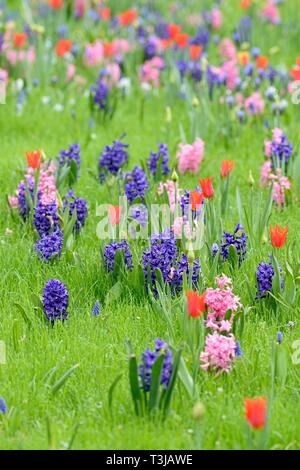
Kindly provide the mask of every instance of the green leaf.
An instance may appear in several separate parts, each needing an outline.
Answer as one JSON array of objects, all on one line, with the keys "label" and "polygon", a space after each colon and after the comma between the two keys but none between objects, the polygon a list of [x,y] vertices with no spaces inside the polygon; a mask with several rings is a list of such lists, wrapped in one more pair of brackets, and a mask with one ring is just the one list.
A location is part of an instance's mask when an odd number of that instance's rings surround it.
[{"label": "green leaf", "polygon": [[52,395],[55,395],[58,391],[64,384],[68,378],[72,375],[79,366],[81,364],[76,364],[70,368],[66,373],[62,375],[59,379],[53,386],[51,391]]},{"label": "green leaf", "polygon": [[278,345],[276,346],[275,359],[275,375],[278,380],[282,385],[285,384],[287,378],[288,370],[288,362],[289,354],[287,348],[283,345]]},{"label": "green leaf", "polygon": [[119,374],[115,379],[111,385],[108,392],[108,405],[111,410],[112,405],[113,397],[113,395],[114,391],[122,376],[122,374]]},{"label": "green leaf", "polygon": [[238,259],[237,250],[235,246],[234,245],[230,245],[228,249],[228,259],[230,263],[233,267],[237,267],[238,265]]},{"label": "green leaf", "polygon": [[273,200],[272,197],[273,188],[271,187],[269,191],[269,195],[265,203],[264,209],[262,214],[259,219],[258,233],[259,237],[259,242],[261,242],[263,235],[268,223],[271,213]]},{"label": "green leaf", "polygon": [[139,416],[142,414],[142,399],[141,392],[139,384],[138,371],[137,361],[135,355],[131,355],[129,359],[129,377],[131,393],[135,411],[136,415]]},{"label": "green leaf", "polygon": [[122,285],[118,280],[108,292],[106,296],[105,302],[106,306],[107,306],[114,301],[118,300],[120,297],[122,293]]},{"label": "green leaf", "polygon": [[285,300],[290,304],[293,305],[295,300],[296,294],[296,288],[295,284],[294,277],[290,272],[288,269],[286,272],[285,278],[284,295]]},{"label": "green leaf", "polygon": [[194,394],[194,382],[192,377],[189,372],[184,359],[181,355],[179,365],[178,374],[179,378],[183,384],[190,398],[193,398]]},{"label": "green leaf", "polygon": [[165,354],[160,354],[157,358],[152,368],[151,375],[150,396],[149,395],[148,409],[149,413],[153,410],[157,409],[159,398],[160,392],[161,376]]},{"label": "green leaf", "polygon": [[14,348],[16,352],[19,352],[20,348],[19,346],[20,338],[20,325],[19,320],[15,319],[14,319],[12,328],[13,338],[13,342]]},{"label": "green leaf", "polygon": [[165,418],[167,414],[170,407],[173,393],[177,378],[180,361],[182,351],[182,347],[177,353],[174,358],[173,365],[173,369],[169,385],[164,396],[162,406],[163,411],[163,415]]},{"label": "green leaf", "polygon": [[78,168],[76,160],[72,159],[70,164],[69,179],[69,187],[72,187],[76,181],[78,176]]},{"label": "green leaf", "polygon": [[18,303],[14,303],[13,305],[18,309],[22,316],[26,324],[30,327],[32,326],[32,323],[30,319],[26,313],[24,307]]}]

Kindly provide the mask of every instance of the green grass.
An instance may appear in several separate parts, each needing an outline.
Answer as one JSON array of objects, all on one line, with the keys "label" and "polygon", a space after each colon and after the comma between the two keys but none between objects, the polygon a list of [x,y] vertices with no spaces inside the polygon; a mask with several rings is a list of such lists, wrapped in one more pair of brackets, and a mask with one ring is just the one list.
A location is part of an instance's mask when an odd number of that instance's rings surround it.
[{"label": "green grass", "polygon": [[[73,449],[195,449],[200,445],[206,449],[245,449],[258,444],[259,436],[255,437],[253,445],[243,413],[243,397],[262,395],[270,397],[272,348],[278,330],[284,332],[284,342],[292,353],[291,344],[300,337],[299,310],[299,292],[292,308],[279,307],[277,314],[258,306],[247,315],[241,344],[243,355],[230,374],[217,377],[200,372],[199,398],[205,405],[205,415],[200,424],[193,419],[192,411],[195,401],[188,397],[181,383],[177,384],[171,413],[165,422],[138,419],[135,415],[129,392],[126,339],[130,340],[138,357],[146,347],[152,346],[155,337],[169,338],[167,321],[153,312],[146,296],[141,300],[125,292],[119,301],[104,307],[105,297],[111,285],[103,267],[96,230],[97,225],[96,206],[102,203],[117,203],[119,194],[112,192],[108,197],[107,190],[96,181],[97,163],[102,148],[124,132],[128,134],[126,140],[130,145],[130,167],[147,157],[158,142],[168,140],[174,166],[177,145],[181,140],[179,128],[180,122],[189,137],[190,125],[185,102],[175,99],[170,103],[163,91],[146,102],[143,123],[140,118],[141,94],[137,91],[120,103],[113,120],[104,127],[95,127],[93,139],[88,139],[90,131],[87,126],[89,115],[87,99],[71,90],[70,95],[75,97],[76,120],[71,115],[67,97],[65,112],[57,113],[40,103],[42,95],[51,95],[53,104],[59,100],[53,88],[31,92],[21,116],[15,115],[15,97],[9,94],[6,105],[0,107],[1,143],[0,184],[2,197],[0,203],[0,339],[6,342],[8,363],[0,366],[0,396],[5,397],[10,412],[0,420],[0,449],[65,449],[72,442]],[[87,198],[89,205],[89,218],[77,244],[78,262],[68,262],[64,256],[60,262],[49,266],[41,263],[35,255],[32,231],[13,220],[5,202],[5,195],[13,193],[21,177],[19,169],[24,168],[23,151],[43,147],[48,157],[55,157],[63,147],[78,140],[82,148],[82,164],[81,177],[74,189],[77,195]],[[255,177],[257,193],[260,167],[263,161],[263,141],[267,134],[260,119],[241,128],[235,123],[231,131],[214,104],[211,108],[212,120],[207,122],[207,108],[200,108],[198,127],[199,134],[206,142],[205,159],[199,175],[213,175],[217,183],[222,158],[234,159],[236,163],[231,183],[229,214],[223,225],[231,230],[238,221],[234,188],[239,185],[244,199],[250,191],[247,181],[250,169]],[[269,433],[266,445],[268,449],[299,449],[300,397],[300,366],[293,365],[290,357],[286,385],[276,384],[270,412]],[[32,294],[40,296],[48,278],[58,278],[67,285],[70,295],[69,321],[52,327],[34,310],[35,302]],[[256,267],[261,258],[267,260],[270,248],[268,243],[250,250],[241,270],[233,273],[234,292],[239,295],[244,306],[250,305],[251,299],[245,287],[245,273],[249,278],[254,293]],[[289,246],[297,246],[292,255],[296,266],[298,257],[299,209],[299,188],[295,181],[293,203],[281,212],[274,207],[270,223],[289,224]],[[298,150],[299,144],[299,109],[291,104],[280,123]],[[259,42],[286,48],[286,38],[272,28]],[[75,364],[79,366],[55,395],[51,387]],[[108,388],[121,372],[122,377],[114,393],[112,410],[108,405]],[[180,186],[193,189],[197,183],[195,176],[180,177]],[[165,106],[171,103],[173,119],[168,133],[165,121]],[[101,317],[91,318],[91,310],[96,298],[101,302]],[[183,341],[178,318],[174,318],[177,346]],[[30,322],[28,326],[15,303],[23,305]],[[289,43],[290,65],[296,55],[293,43]],[[287,5],[281,10],[292,19],[293,8]],[[186,348],[183,354],[189,366],[192,360]],[[210,276],[204,261],[203,272],[205,279]],[[289,320],[297,321],[294,328],[287,327]],[[285,247],[279,257],[283,260],[287,252]],[[285,31],[291,38],[295,31]]]}]

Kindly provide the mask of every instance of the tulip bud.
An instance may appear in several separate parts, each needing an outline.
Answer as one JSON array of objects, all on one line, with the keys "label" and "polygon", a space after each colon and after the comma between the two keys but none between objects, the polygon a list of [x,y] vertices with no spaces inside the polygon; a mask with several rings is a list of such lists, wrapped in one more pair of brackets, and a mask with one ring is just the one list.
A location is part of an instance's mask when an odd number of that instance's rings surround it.
[{"label": "tulip bud", "polygon": [[189,263],[193,263],[195,259],[195,256],[193,248],[192,242],[189,242],[188,251],[188,259]]},{"label": "tulip bud", "polygon": [[166,108],[166,117],[165,119],[168,124],[170,124],[172,121],[172,111],[170,107],[168,105]]},{"label": "tulip bud", "polygon": [[195,109],[196,108],[199,106],[199,101],[197,97],[194,97],[192,101],[192,105]]},{"label": "tulip bud", "polygon": [[267,244],[268,242],[268,238],[265,230],[262,237],[262,240],[261,240],[263,244]]},{"label": "tulip bud", "polygon": [[172,178],[171,176],[173,182],[176,183],[177,183],[179,179],[178,176],[177,172],[174,170],[172,174]]},{"label": "tulip bud", "polygon": [[252,174],[252,172],[250,169],[248,179],[248,183],[250,187],[253,187],[255,183],[255,181]]},{"label": "tulip bud", "polygon": [[204,404],[200,401],[198,401],[194,406],[192,411],[192,415],[195,420],[199,421],[203,419],[205,412],[205,408]]}]

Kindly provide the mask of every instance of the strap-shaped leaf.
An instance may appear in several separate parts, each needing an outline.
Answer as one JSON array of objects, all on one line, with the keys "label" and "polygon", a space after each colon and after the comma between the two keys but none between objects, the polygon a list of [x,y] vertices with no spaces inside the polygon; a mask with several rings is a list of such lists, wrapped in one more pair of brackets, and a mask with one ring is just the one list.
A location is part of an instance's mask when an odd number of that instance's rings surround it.
[{"label": "strap-shaped leaf", "polygon": [[152,368],[151,375],[150,394],[148,404],[148,409],[149,413],[157,408],[159,400],[160,392],[161,377],[162,373],[163,365],[165,357],[165,356],[164,352],[163,354],[159,355],[156,360]]}]

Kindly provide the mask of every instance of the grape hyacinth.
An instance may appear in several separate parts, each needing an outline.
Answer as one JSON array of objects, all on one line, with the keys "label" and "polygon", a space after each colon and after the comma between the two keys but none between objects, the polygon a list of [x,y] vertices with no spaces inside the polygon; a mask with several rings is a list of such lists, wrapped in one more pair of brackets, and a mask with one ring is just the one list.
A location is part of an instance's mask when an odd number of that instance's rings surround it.
[{"label": "grape hyacinth", "polygon": [[169,153],[168,146],[165,144],[159,144],[158,148],[158,152],[155,152],[151,151],[150,156],[147,163],[150,171],[154,176],[157,176],[158,167],[161,162],[161,170],[162,174],[166,176],[170,173],[170,170],[168,165],[169,161]]},{"label": "grape hyacinth", "polygon": [[130,249],[128,242],[125,239],[119,242],[112,242],[105,246],[104,253],[104,258],[105,266],[108,271],[114,271],[116,253],[120,250],[122,250],[124,254],[124,261],[125,265],[128,269],[132,269],[133,267],[132,255]]},{"label": "grape hyacinth", "polygon": [[99,175],[100,181],[104,182],[107,172],[113,175],[117,175],[122,166],[124,166],[128,161],[128,153],[126,149],[130,146],[124,143],[120,140],[120,141],[115,140],[112,145],[106,145],[99,159]]},{"label": "grape hyacinth", "polygon": [[40,240],[37,240],[36,245],[36,251],[40,259],[47,262],[56,257],[59,259],[60,257],[63,245],[63,234],[60,230],[56,230],[56,231],[48,235],[43,235]]},{"label": "grape hyacinth", "polygon": [[161,375],[161,382],[160,382],[164,389],[167,389],[169,384],[173,369],[173,359],[172,352],[167,343],[163,340],[156,338],[155,341],[155,348],[153,352],[149,348],[145,350],[142,356],[141,363],[139,366],[139,374],[141,387],[145,392],[149,391],[151,386],[152,368],[156,360],[161,354],[165,354]]},{"label": "grape hyacinth", "polygon": [[96,301],[92,309],[92,316],[99,316],[100,314],[100,304],[99,300],[96,300]]},{"label": "grape hyacinth", "polygon": [[52,322],[56,320],[67,319],[67,311],[69,300],[69,295],[68,291],[66,287],[61,281],[53,279],[47,280],[47,282],[45,287],[43,291],[43,307],[47,320],[52,321]]},{"label": "grape hyacinth", "polygon": [[143,169],[137,166],[135,166],[132,172],[127,174],[125,180],[125,192],[128,199],[129,204],[131,205],[135,199],[139,197],[144,202],[145,193],[148,189],[148,183],[146,175]]},{"label": "grape hyacinth", "polygon": [[69,217],[71,218],[75,208],[76,212],[76,221],[72,232],[79,234],[80,230],[85,224],[88,212],[87,203],[85,199],[75,196],[73,190],[69,190],[69,192],[65,196],[63,202],[63,209],[64,213],[68,206],[69,208]]},{"label": "grape hyacinth", "polygon": [[80,153],[80,144],[76,143],[74,144],[70,144],[68,149],[64,150],[61,150],[60,154],[58,158],[59,166],[61,166],[65,165],[70,166],[72,160],[76,161],[77,167],[79,169],[81,164]]},{"label": "grape hyacinth", "polygon": [[259,264],[257,270],[256,276],[258,289],[257,291],[256,298],[259,299],[265,298],[272,288],[272,284],[274,276],[274,269],[273,267],[271,257],[270,260],[269,264],[267,264],[262,261]]},{"label": "grape hyacinth", "polygon": [[223,237],[221,243],[221,254],[223,261],[228,260],[229,256],[229,248],[232,244],[236,249],[239,263],[240,266],[246,255],[247,236],[245,235],[243,227],[239,224],[237,224],[233,234],[226,232],[223,233]]},{"label": "grape hyacinth", "polygon": [[4,414],[7,412],[7,406],[5,401],[3,397],[0,397],[0,411],[3,415]]},{"label": "grape hyacinth", "polygon": [[49,235],[51,231],[56,231],[58,228],[58,216],[57,207],[56,203],[45,205],[39,203],[34,210],[34,224],[37,231],[40,237],[45,235]]}]

